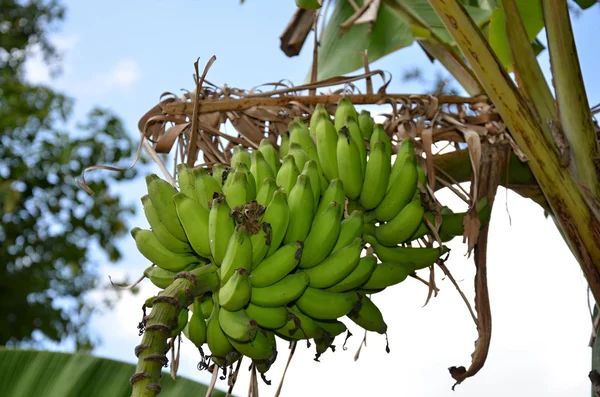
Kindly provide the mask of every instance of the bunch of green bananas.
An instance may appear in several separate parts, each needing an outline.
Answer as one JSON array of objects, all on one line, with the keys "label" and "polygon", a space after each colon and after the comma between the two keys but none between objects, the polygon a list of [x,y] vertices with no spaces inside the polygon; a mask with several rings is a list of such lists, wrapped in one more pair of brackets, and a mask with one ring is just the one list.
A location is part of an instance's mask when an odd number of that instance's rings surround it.
[{"label": "bunch of green bananas", "polygon": [[[341,99],[333,121],[323,105],[317,106],[308,126],[298,118],[289,124],[289,134],[283,136],[279,151],[266,139],[251,153],[240,146],[234,148],[229,166],[215,163],[210,172],[204,168],[178,167],[178,190],[154,174],[147,177],[148,194],[141,199],[150,229],[133,228],[132,233],[139,250],[152,264],[144,273],[158,288],[168,288],[178,273],[212,265],[219,267],[220,285],[218,289],[194,298],[192,304],[180,310],[175,326],[170,327],[172,336],[182,333],[199,348],[207,344],[213,362],[222,367],[229,366],[243,356],[250,357],[261,373],[267,372],[277,355],[275,336],[289,341],[313,338],[318,356],[331,347],[335,338],[347,329],[340,319],[346,317],[366,330],[384,334],[388,329],[381,312],[368,296],[403,281],[414,271],[430,266],[447,251],[447,247],[412,247],[408,243],[429,234],[436,215],[420,185],[425,185],[425,175],[411,140],[403,140],[392,165],[392,144],[382,125],[375,124],[368,111],[358,113],[349,100]],[[444,241],[463,234],[463,215],[444,210],[439,237]],[[368,244],[376,254],[363,254]]]}]

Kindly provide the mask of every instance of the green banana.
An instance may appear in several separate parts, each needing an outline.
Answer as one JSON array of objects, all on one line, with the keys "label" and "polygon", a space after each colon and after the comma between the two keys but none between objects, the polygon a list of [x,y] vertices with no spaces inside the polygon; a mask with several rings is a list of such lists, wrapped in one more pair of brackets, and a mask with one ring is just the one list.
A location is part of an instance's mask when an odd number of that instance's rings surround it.
[{"label": "green banana", "polygon": [[[180,272],[174,271],[169,271],[164,269],[157,266],[150,266],[144,270],[144,276],[150,280],[153,284],[159,288],[164,289],[173,283],[175,276]],[[203,266],[203,263],[192,263],[180,271],[187,271],[192,270],[197,267]]]},{"label": "green banana", "polygon": [[275,338],[273,332],[272,332],[261,329],[256,333],[256,337],[251,341],[243,343],[239,342],[232,338],[230,338],[230,342],[232,345],[239,353],[252,359],[261,360],[266,360],[277,354]]},{"label": "green banana", "polygon": [[296,0],[296,4],[298,8],[308,10],[316,10],[322,7],[322,4],[323,0]]},{"label": "green banana", "polygon": [[[291,123],[289,127],[290,137],[290,144],[298,144],[308,156],[309,159],[315,161],[320,173],[319,157],[316,146],[313,140],[307,127],[300,119],[296,119]],[[302,167],[298,166],[299,170]]]},{"label": "green banana", "polygon": [[246,174],[242,172],[236,171],[231,175],[230,175],[223,189],[227,203],[230,208],[234,208],[246,204],[250,199],[250,184],[248,183]]},{"label": "green banana", "polygon": [[194,170],[185,163],[181,163],[177,165],[177,175],[179,188],[180,192],[193,199],[198,200],[195,187],[195,177],[193,171]]},{"label": "green banana", "polygon": [[141,254],[157,266],[169,271],[177,272],[182,270],[192,263],[196,263],[200,261],[198,257],[192,254],[182,254],[169,251],[166,247],[162,246],[150,229],[141,229],[138,227],[134,227],[131,231],[131,235],[135,239],[137,247]]},{"label": "green banana", "polygon": [[314,210],[316,210],[321,196],[321,192],[320,173],[317,167],[317,163],[313,160],[308,160],[310,161],[306,162],[302,171],[301,174],[309,176],[313,196]]},{"label": "green banana", "polygon": [[356,121],[358,120],[358,115],[356,110],[350,99],[346,98],[342,98],[338,103],[335,114],[334,118],[336,131],[338,131],[345,126],[347,118],[349,117]]},{"label": "green banana", "polygon": [[274,192],[273,197],[266,209],[264,214],[260,220],[271,225],[271,244],[268,252],[267,257],[275,253],[283,241],[289,224],[290,212],[287,202],[286,194],[280,190]]},{"label": "green banana", "polygon": [[315,323],[320,327],[332,337],[337,336],[347,331],[347,328],[343,322],[337,320],[319,321],[315,320]]},{"label": "green banana", "polygon": [[178,239],[171,234],[166,228],[160,219],[148,195],[143,195],[142,201],[145,214],[153,233],[161,244],[162,245],[169,250],[176,253],[192,253],[193,251],[187,240],[185,242]]},{"label": "green banana", "polygon": [[191,316],[187,325],[185,333],[187,338],[198,348],[202,347],[206,342],[207,338],[207,324],[204,316],[200,306],[201,306],[200,302],[198,298],[194,299],[193,307],[194,305],[192,316]]},{"label": "green banana", "polygon": [[240,172],[245,173],[248,184],[247,201],[255,200],[258,188],[257,187],[257,183],[253,175],[250,170],[250,167],[245,164],[240,162],[236,164],[235,169],[236,172]]},{"label": "green banana", "polygon": [[392,151],[391,141],[389,136],[386,132],[382,124],[375,124],[370,140],[370,145],[371,149],[374,146],[375,142],[380,141],[384,142],[386,157],[391,159]]},{"label": "green banana", "polygon": [[238,145],[233,148],[233,153],[230,162],[232,168],[234,168],[240,163],[244,163],[247,167],[249,169],[251,165],[251,157],[249,152],[242,145]]},{"label": "green banana", "polygon": [[151,174],[146,177],[146,181],[148,190],[148,195],[160,219],[166,228],[173,236],[182,241],[187,241],[185,233],[178,219],[173,201],[173,197],[178,191],[167,182],[161,179],[156,174]]},{"label": "green banana", "polygon": [[337,152],[337,144],[338,138],[336,130],[333,123],[328,119],[323,119],[317,124],[315,133],[317,152],[323,173],[326,179],[330,181],[339,178]]},{"label": "green banana", "polygon": [[399,283],[405,280],[414,270],[414,265],[410,263],[386,262],[382,262],[377,264],[369,278],[361,285],[360,284],[361,289],[382,289]]},{"label": "green banana", "polygon": [[314,319],[308,316],[304,313],[296,306],[293,306],[288,309],[292,316],[290,320],[281,328],[274,331],[287,340],[296,340],[317,338],[321,337],[324,331],[317,324]]},{"label": "green banana", "polygon": [[259,231],[249,237],[252,244],[252,264],[251,268],[254,269],[264,258],[267,254],[270,248],[272,235],[272,226],[268,223],[264,222],[260,224]]},{"label": "green banana", "polygon": [[289,313],[286,306],[272,307],[263,307],[249,303],[246,309],[246,313],[254,320],[255,320],[260,327],[268,329],[277,329],[282,327],[289,321]]},{"label": "green banana", "polygon": [[387,156],[384,142],[380,141],[376,141],[371,147],[370,155],[366,167],[365,175],[359,201],[360,205],[367,210],[375,209],[383,199],[385,195],[388,183],[391,164],[390,166],[391,159]]},{"label": "green banana", "polygon": [[376,332],[380,334],[385,334],[387,330],[387,325],[384,320],[381,312],[377,306],[367,297],[361,294],[360,307],[351,311],[347,316],[349,318],[362,328],[368,331]]},{"label": "green banana", "polygon": [[275,307],[284,306],[294,301],[302,295],[309,283],[309,277],[305,272],[299,271],[288,275],[279,281],[265,287],[253,287],[251,293],[250,302],[255,305],[263,307]]},{"label": "green banana", "polygon": [[290,137],[289,151],[289,155],[293,156],[295,161],[296,166],[299,171],[303,169],[306,162],[310,160],[307,152],[303,149],[301,145],[295,142],[292,142]]},{"label": "green banana", "polygon": [[345,126],[338,133],[338,138],[336,150],[337,158],[339,179],[343,182],[345,193],[349,199],[355,199],[359,197],[362,189],[364,174],[361,161],[360,152],[356,144],[351,137],[349,131]]},{"label": "green banana", "polygon": [[248,278],[248,271],[243,268],[238,268],[219,291],[219,301],[222,308],[233,312],[244,308],[250,300],[251,288]]},{"label": "green banana", "polygon": [[282,159],[287,155],[288,155],[289,149],[289,134],[287,133],[282,133],[281,136],[281,141],[279,150],[279,154]]},{"label": "green banana", "polygon": [[435,248],[423,247],[387,247],[379,243],[374,236],[365,235],[364,237],[365,241],[371,245],[379,259],[384,262],[396,262],[413,264],[416,270],[422,269],[430,266],[435,263],[440,256],[449,251],[449,249],[445,246]]},{"label": "green banana", "polygon": [[222,187],[224,183],[223,176],[228,174],[220,163],[213,165],[213,177],[203,168],[195,168],[193,172],[195,176],[195,189],[198,200],[203,207],[208,210],[209,208],[209,203],[214,197],[215,193],[222,193],[223,191]]},{"label": "green banana", "polygon": [[326,210],[329,206],[331,202],[337,202],[343,207],[341,208],[345,207],[346,198],[345,197],[345,193],[343,188],[343,184],[340,179],[332,179],[329,184],[327,188],[323,193],[323,195],[320,200],[315,215],[315,219]]},{"label": "green banana", "polygon": [[364,174],[366,165],[366,159],[367,153],[365,140],[360,128],[356,119],[348,118],[345,125],[349,132],[351,138],[355,143],[358,149],[360,155],[361,167]]},{"label": "green banana", "polygon": [[250,169],[251,174],[252,174],[256,183],[256,192],[260,191],[263,184],[263,181],[267,178],[274,180],[275,174],[268,162],[266,160],[261,152],[257,150],[254,150],[251,155],[252,163]]},{"label": "green banana", "polygon": [[[413,241],[422,237],[426,235],[430,232],[430,228],[429,227],[425,221],[425,219],[423,219],[416,231],[411,235],[407,241]],[[433,224],[435,223],[435,215],[431,212],[428,211],[424,213],[423,217],[426,218]],[[369,234],[375,234],[374,230],[373,232]]]},{"label": "green banana", "polygon": [[239,225],[235,227],[233,234],[229,240],[227,246],[221,265],[220,270],[221,286],[224,286],[237,269],[242,268],[249,272],[252,267],[252,243],[247,228],[243,225]]},{"label": "green banana", "polygon": [[189,308],[185,307],[180,310],[178,315],[177,317],[177,321],[175,327],[171,328],[170,337],[174,337],[180,334],[188,324],[189,312]]},{"label": "green banana", "polygon": [[301,260],[299,264],[299,268],[310,268],[320,263],[328,256],[336,242],[339,235],[341,224],[340,222],[343,215],[343,207],[335,201],[330,203],[326,210],[321,214],[315,217],[309,233],[304,242],[304,247]]},{"label": "green banana", "polygon": [[212,202],[212,206],[209,213],[209,226],[208,230],[209,238],[209,243],[214,263],[220,267],[227,250],[229,240],[234,231],[234,221],[230,215],[231,209],[227,204],[223,195],[217,193]]},{"label": "green banana", "polygon": [[262,153],[264,158],[270,166],[272,170],[274,175],[276,175],[281,165],[279,156],[276,149],[271,142],[267,139],[261,139],[258,150]]},{"label": "green banana", "polygon": [[365,139],[370,140],[373,132],[374,126],[374,120],[371,116],[370,112],[366,110],[362,110],[358,116],[358,123],[361,131]]},{"label": "green banana", "polygon": [[276,251],[261,262],[250,274],[250,282],[253,287],[265,287],[273,284],[282,279],[292,271],[297,265],[300,260],[302,253],[302,242],[297,241],[282,246]]},{"label": "green banana", "polygon": [[198,201],[187,196],[181,193],[177,193],[173,197],[177,214],[190,244],[195,252],[199,255],[206,258],[210,257],[212,253],[210,248],[208,226],[209,222],[209,212]]},{"label": "green banana", "polygon": [[270,178],[266,178],[262,181],[261,188],[258,190],[256,199],[257,203],[265,207],[269,204],[273,196],[273,194],[278,188],[276,183],[274,179]]},{"label": "green banana", "polygon": [[[390,173],[390,179],[388,185],[388,191],[390,190],[396,179],[403,171],[406,160],[412,157],[416,157],[416,153],[414,147],[414,141],[411,139],[405,139],[400,142],[398,151],[396,154],[396,158]],[[419,162],[415,160],[415,167]]]},{"label": "green banana", "polygon": [[412,236],[422,222],[424,210],[420,199],[413,200],[400,211],[399,214],[385,224],[381,224],[376,229],[375,236],[381,244],[392,247],[405,242]]},{"label": "green banana", "polygon": [[276,182],[278,186],[282,189],[284,193],[289,194],[296,183],[297,177],[301,174],[297,167],[293,155],[286,155],[283,159],[283,163],[276,177]]},{"label": "green banana", "polygon": [[219,309],[219,324],[224,332],[230,340],[232,339],[241,342],[248,342],[254,339],[257,333],[257,322],[251,319],[244,309],[236,311],[229,311],[222,307]]},{"label": "green banana", "polygon": [[364,214],[360,211],[352,211],[350,215],[341,222],[339,235],[335,244],[331,251],[330,255],[349,245],[358,237],[362,235],[364,224]]},{"label": "green banana", "polygon": [[339,293],[326,291],[316,288],[308,287],[296,302],[297,307],[305,314],[317,320],[334,320],[345,315],[351,311],[354,306],[358,303],[359,297],[355,292],[341,292]]},{"label": "green banana", "polygon": [[315,139],[317,126],[322,120],[331,120],[330,115],[326,108],[325,104],[317,104],[312,115],[311,116],[309,126],[309,131],[312,138]]},{"label": "green banana", "polygon": [[288,203],[290,215],[288,227],[284,240],[284,244],[288,244],[295,241],[303,241],[307,236],[310,230],[313,219],[315,207],[313,201],[313,194],[310,182],[310,178],[306,175],[300,174],[295,185],[290,192],[288,198]]},{"label": "green banana", "polygon": [[207,319],[209,318],[212,312],[213,308],[213,300],[212,295],[208,295],[204,294],[206,295],[201,299],[200,304],[200,308],[202,312],[203,317]]},{"label": "green banana", "polygon": [[[464,218],[467,214],[466,212],[460,213],[447,212],[447,213],[442,212],[442,222],[440,228],[440,233],[444,233],[453,236],[461,236],[464,232]],[[479,219],[482,229],[488,225],[491,214],[491,207],[489,206],[487,197],[484,197],[478,201],[476,205]]]},{"label": "green banana", "polygon": [[224,369],[230,367],[244,356],[232,348],[232,351],[224,357],[214,356],[216,355],[211,355],[210,358],[219,368]]},{"label": "green banana", "polygon": [[207,343],[213,357],[219,357],[225,360],[234,350],[234,349],[220,325],[219,318],[221,309],[219,304],[217,295],[213,294],[213,307],[211,315],[207,322]]},{"label": "green banana", "polygon": [[[400,173],[392,184],[392,174],[390,174],[390,182],[388,185],[388,190],[383,199],[375,209],[374,212],[376,219],[382,222],[391,220],[410,202],[416,190],[417,182],[416,156],[408,156],[405,160]],[[394,167],[397,167],[395,162]]]},{"label": "green banana", "polygon": [[309,286],[313,288],[328,288],[344,279],[347,276],[357,267],[363,247],[363,243],[361,238],[357,237],[351,244],[330,255],[317,265],[308,269],[304,270],[310,278]]},{"label": "green banana", "polygon": [[376,268],[377,264],[377,258],[370,254],[359,260],[358,264],[354,270],[347,276],[339,282],[328,288],[325,290],[332,292],[342,292],[354,290],[365,283],[369,279]]}]

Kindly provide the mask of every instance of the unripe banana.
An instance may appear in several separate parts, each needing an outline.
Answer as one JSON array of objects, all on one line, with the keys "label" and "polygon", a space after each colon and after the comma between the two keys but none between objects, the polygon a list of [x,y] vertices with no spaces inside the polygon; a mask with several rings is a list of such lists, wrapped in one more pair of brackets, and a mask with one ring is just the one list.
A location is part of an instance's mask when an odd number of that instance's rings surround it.
[{"label": "unripe banana", "polygon": [[283,243],[288,244],[295,241],[303,241],[307,236],[310,230],[312,224],[315,208],[313,201],[313,193],[309,177],[301,174],[297,177],[297,182],[288,195],[288,203],[290,214],[288,227]]},{"label": "unripe banana", "polygon": [[235,311],[243,309],[247,305],[250,300],[251,288],[248,278],[248,271],[243,268],[238,268],[219,291],[219,301],[222,307],[229,311]]},{"label": "unripe banana", "polygon": [[273,194],[278,188],[278,187],[274,179],[270,178],[265,178],[263,181],[260,189],[257,193],[256,199],[257,203],[265,207],[269,204],[272,198]]},{"label": "unripe banana", "polygon": [[235,349],[243,355],[255,360],[266,360],[277,354],[275,338],[273,332],[268,331],[261,329],[259,329],[254,339],[248,342],[242,343],[230,338],[230,342]]},{"label": "unripe banana", "polygon": [[305,272],[299,271],[288,275],[279,281],[268,286],[259,288],[255,287],[252,288],[250,302],[255,305],[263,307],[277,307],[284,306],[294,301],[300,297],[308,285],[309,283],[309,277]]},{"label": "unripe banana", "polygon": [[296,340],[318,338],[323,335],[323,329],[318,326],[315,320],[304,313],[296,306],[289,307],[289,312],[293,315],[285,326],[274,331],[286,340]]},{"label": "unripe banana", "polygon": [[361,192],[364,178],[364,172],[362,166],[360,152],[356,144],[351,137],[349,131],[345,126],[338,133],[338,138],[336,150],[337,157],[339,178],[343,182],[345,193],[349,199],[354,199],[358,198]]},{"label": "unripe banana", "polygon": [[264,258],[267,254],[270,248],[271,244],[272,232],[272,226],[268,223],[264,222],[260,224],[260,228],[258,232],[250,236],[250,238],[252,245],[252,269],[254,269]]},{"label": "unripe banana", "polygon": [[141,254],[157,266],[169,271],[177,272],[182,270],[192,263],[196,263],[200,261],[198,257],[192,254],[180,254],[169,251],[166,247],[162,246],[151,230],[134,227],[131,231],[131,235],[135,239],[137,247]]},{"label": "unripe banana", "polygon": [[[166,270],[157,266],[150,266],[144,270],[144,276],[150,280],[154,285],[161,289],[165,289],[174,282],[174,277],[180,272]],[[192,263],[180,271],[187,271],[192,270],[197,267],[203,266],[205,263]]]},{"label": "unripe banana", "polygon": [[208,210],[209,208],[209,203],[214,197],[214,193],[223,193],[222,187],[224,183],[217,181],[222,179],[223,175],[227,175],[223,166],[219,164],[215,164],[213,167],[213,176],[209,175],[207,171],[203,168],[196,168],[193,172],[195,176],[195,187],[198,200],[203,207]]},{"label": "unripe banana", "polygon": [[248,342],[254,339],[257,333],[257,323],[249,317],[245,310],[242,309],[237,311],[229,311],[222,307],[219,309],[219,324],[224,332],[230,340],[233,339],[240,342]]},{"label": "unripe banana", "polygon": [[185,331],[184,332],[187,338],[198,348],[202,347],[206,342],[207,338],[207,324],[204,316],[201,309],[201,305],[199,299],[195,298],[193,305],[194,307],[192,315],[190,318]]},{"label": "unripe banana", "polygon": [[364,216],[362,212],[358,211],[352,211],[350,215],[341,222],[339,235],[335,244],[331,251],[330,255],[351,244],[358,237],[362,235],[364,224]]},{"label": "unripe banana", "polygon": [[347,331],[347,327],[341,321],[335,320],[331,320],[325,321],[323,320],[319,321],[315,320],[315,323],[320,327],[332,337],[335,337]]},{"label": "unripe banana", "polygon": [[359,200],[359,203],[367,210],[375,209],[383,199],[385,195],[389,179],[391,158],[387,156],[384,142],[378,141],[371,146],[371,152],[366,167],[365,176]]},{"label": "unripe banana", "polygon": [[424,169],[420,163],[421,162],[417,162],[417,178],[418,184],[420,184],[424,189],[428,184],[427,177]]},{"label": "unripe banana", "polygon": [[244,163],[247,167],[249,169],[251,165],[251,157],[249,152],[241,145],[238,145],[233,148],[233,154],[230,163],[232,168],[236,167],[238,163]]},{"label": "unripe banana", "polygon": [[176,253],[191,253],[193,252],[192,248],[187,241],[183,242],[172,235],[166,228],[160,219],[148,195],[143,195],[142,200],[145,214],[153,233],[161,244],[162,245],[169,250]]},{"label": "unripe banana", "polygon": [[173,197],[177,214],[192,248],[199,255],[206,258],[210,257],[212,254],[210,247],[208,227],[209,221],[209,212],[198,201],[187,196],[181,193],[177,193]]},{"label": "unripe banana", "polygon": [[296,0],[296,4],[298,8],[309,10],[316,10],[322,7],[322,4],[323,0]]},{"label": "unripe banana", "polygon": [[[308,156],[309,159],[315,161],[318,168],[320,171],[319,159],[317,149],[315,144],[310,134],[308,127],[299,119],[295,119],[289,126],[290,138],[290,145],[293,143],[298,144]],[[300,169],[300,166],[297,167]]]},{"label": "unripe banana", "polygon": [[265,287],[273,284],[282,279],[292,271],[297,265],[300,260],[302,253],[302,248],[303,244],[300,242],[294,242],[282,246],[276,251],[261,262],[250,274],[250,280],[252,287]]},{"label": "unripe banana", "polygon": [[377,260],[375,256],[371,255],[367,255],[359,260],[357,267],[346,277],[334,285],[326,289],[327,291],[334,292],[342,292],[354,290],[366,282],[372,274],[376,268]]},{"label": "unripe banana", "polygon": [[230,367],[239,360],[243,357],[241,354],[232,348],[232,351],[224,357],[220,357],[213,355],[210,356],[210,358],[219,368],[224,369]]},{"label": "unripe banana", "polygon": [[364,174],[366,165],[366,157],[367,153],[366,148],[366,143],[363,135],[356,119],[348,118],[346,121],[346,127],[348,130],[352,139],[355,143],[358,149],[360,155],[361,167]]},{"label": "unripe banana", "polygon": [[193,199],[198,200],[195,187],[195,176],[191,167],[184,163],[177,164],[177,175],[179,188],[180,192]]},{"label": "unripe banana", "polygon": [[276,175],[281,165],[279,156],[276,149],[268,139],[262,139],[259,146],[259,150],[263,155],[263,156],[272,169],[274,175]]},{"label": "unripe banana", "polygon": [[361,295],[360,308],[353,310],[346,316],[349,318],[362,328],[368,331],[376,332],[380,334],[385,334],[387,330],[387,325],[384,320],[381,312],[379,309],[368,297]]},{"label": "unripe banana", "polygon": [[171,329],[170,337],[174,337],[180,334],[184,329],[188,323],[189,314],[189,310],[186,306],[179,311],[175,327]]},{"label": "unripe banana", "polygon": [[244,173],[246,176],[248,184],[247,201],[255,200],[257,191],[257,186],[256,181],[253,175],[250,171],[250,168],[244,163],[238,163],[235,167],[235,171]]},{"label": "unripe banana", "polygon": [[[212,176],[221,190],[227,178],[227,176],[228,172],[224,164],[219,163],[215,163],[212,167]],[[197,189],[196,187],[197,191],[198,193],[198,187]],[[211,198],[212,200],[212,195]]]},{"label": "unripe banana", "polygon": [[213,295],[213,308],[212,313],[207,323],[207,344],[213,356],[219,357],[225,360],[234,350],[234,349],[226,335],[222,329],[219,322],[219,316],[221,309],[219,304],[217,295]]},{"label": "unripe banana", "polygon": [[246,313],[254,320],[255,320],[260,327],[268,329],[277,329],[282,327],[289,321],[289,312],[286,306],[272,307],[262,307],[249,303],[246,309]]},{"label": "unripe banana", "polygon": [[358,116],[358,123],[361,131],[365,139],[370,140],[373,132],[374,126],[374,120],[371,116],[370,112],[366,110],[362,110]]},{"label": "unripe banana", "polygon": [[275,253],[283,241],[288,227],[290,215],[289,206],[288,208],[286,194],[280,190],[274,192],[273,197],[266,209],[261,221],[271,225],[271,244],[267,256],[268,257]]},{"label": "unripe banana", "polygon": [[228,206],[233,209],[238,206],[242,206],[249,201],[250,195],[250,184],[248,183],[246,174],[242,172],[236,171],[231,175],[229,176],[224,188],[224,192]]},{"label": "unripe banana", "polygon": [[393,247],[408,240],[412,234],[416,231],[422,221],[424,213],[424,209],[419,198],[412,201],[401,210],[400,213],[391,220],[384,224],[380,224],[376,229],[375,236],[380,243],[387,246]]},{"label": "unripe banana", "polygon": [[283,163],[277,175],[276,180],[277,185],[282,189],[284,193],[289,194],[296,183],[297,178],[300,173],[294,159],[293,155],[288,155],[283,158]]},{"label": "unripe banana", "polygon": [[386,132],[382,124],[375,124],[370,140],[370,147],[372,148],[375,142],[380,141],[384,142],[386,154],[390,159],[392,154],[392,150],[391,141],[389,136]]},{"label": "unripe banana", "polygon": [[148,190],[148,195],[160,219],[166,228],[173,236],[182,241],[187,241],[186,235],[178,219],[173,201],[173,197],[178,191],[167,182],[161,179],[156,174],[151,174],[146,177],[146,181]]},{"label": "unripe banana", "polygon": [[[404,139],[400,144],[399,150],[396,154],[396,158],[390,173],[390,179],[388,185],[388,192],[394,184],[396,179],[400,174],[404,172],[403,169],[405,165],[406,160],[413,157],[416,157],[416,153],[414,148],[414,144],[413,140],[409,139]],[[415,168],[418,163],[415,158]]]},{"label": "unripe banana", "polygon": [[330,253],[338,238],[341,225],[341,219],[343,215],[343,207],[336,202],[331,202],[325,211],[321,214],[315,217],[312,226],[308,235],[304,241],[304,247],[301,260],[299,266],[301,268],[310,268],[322,262]]},{"label": "unripe banana", "polygon": [[392,176],[390,173],[390,182],[391,186],[381,202],[375,209],[374,212],[376,219],[382,222],[391,220],[410,202],[416,190],[417,182],[416,156],[408,156],[405,160],[400,173],[392,184]]},{"label": "unripe banana", "polygon": [[301,174],[309,176],[313,196],[314,210],[316,210],[321,196],[321,191],[320,174],[317,168],[317,163],[313,160],[309,160],[305,164]]},{"label": "unripe banana", "polygon": [[409,263],[387,262],[381,262],[376,265],[374,270],[365,283],[361,285],[361,289],[382,289],[399,283],[405,280],[414,270],[414,265]]},{"label": "unripe banana", "polygon": [[[467,213],[466,212],[460,213],[446,212],[442,211],[442,222],[440,228],[440,233],[444,233],[451,236],[461,236],[464,232],[464,219]],[[488,204],[488,199],[485,197],[478,201],[476,205],[481,226],[482,229],[488,225],[491,214],[491,208]]]},{"label": "unripe banana", "polygon": [[356,121],[358,120],[358,115],[355,108],[350,99],[346,98],[342,98],[338,103],[336,110],[334,119],[335,121],[335,128],[337,132],[343,127],[344,127],[348,116]]},{"label": "unripe banana", "polygon": [[269,178],[274,180],[275,174],[268,162],[266,160],[261,152],[257,150],[254,150],[251,155],[252,163],[250,169],[250,171],[253,176],[256,183],[256,192],[260,191],[263,184],[264,179]]},{"label": "unripe banana", "polygon": [[[426,235],[430,232],[430,229],[424,219],[420,224],[416,231],[412,234],[408,240],[409,241],[413,241],[422,237]],[[431,212],[425,212],[424,214],[424,218],[427,218],[433,225],[435,222],[435,215]],[[374,235],[375,231],[373,229],[373,233],[368,233]]]},{"label": "unripe banana", "polygon": [[202,316],[206,319],[210,318],[213,308],[213,299],[211,294],[203,296],[200,302],[200,309],[202,312]]},{"label": "unripe banana", "polygon": [[326,108],[324,104],[317,104],[311,117],[309,127],[309,131],[312,138],[315,139],[316,137],[316,133],[317,125],[323,120],[331,120],[330,115]]},{"label": "unripe banana", "polygon": [[209,215],[209,242],[212,255],[214,262],[217,266],[221,266],[224,257],[227,249],[230,238],[233,234],[234,230],[234,221],[230,215],[231,209],[225,200],[224,196],[218,194],[213,200]]},{"label": "unripe banana", "polygon": [[289,149],[289,155],[293,156],[295,161],[296,166],[299,170],[303,169],[306,162],[310,160],[308,154],[302,147],[302,146],[297,143],[290,140]]},{"label": "unripe banana", "polygon": [[309,286],[313,288],[328,288],[344,279],[347,276],[357,267],[363,247],[363,243],[361,238],[357,237],[353,243],[341,249],[335,253],[330,255],[316,266],[304,270],[310,278]]},{"label": "unripe banana", "polygon": [[350,312],[357,303],[359,299],[358,295],[354,292],[341,292],[339,293],[326,291],[316,288],[308,287],[300,298],[296,302],[297,307],[305,314],[317,320],[334,320],[345,315]]},{"label": "unripe banana", "polygon": [[284,157],[288,155],[289,149],[289,134],[287,133],[282,133],[281,136],[281,140],[279,152],[279,156],[283,159]]},{"label": "unripe banana", "polygon": [[315,133],[316,137],[316,146],[320,164],[325,178],[330,181],[339,178],[337,154],[337,142],[338,138],[336,129],[333,123],[328,119],[323,119],[317,124]]},{"label": "unripe banana", "polygon": [[252,267],[252,243],[247,228],[243,225],[239,225],[235,227],[233,234],[229,240],[227,246],[222,262],[220,270],[221,286],[225,285],[237,269],[242,268],[249,272]]},{"label": "unripe banana", "polygon": [[343,184],[340,179],[332,179],[329,184],[327,188],[323,193],[316,211],[315,215],[315,219],[326,210],[331,202],[335,202],[339,203],[343,207],[345,207],[346,198],[345,193],[343,188]]},{"label": "unripe banana", "polygon": [[365,235],[364,237],[365,241],[371,245],[379,259],[383,262],[395,262],[413,264],[416,270],[422,269],[430,266],[436,262],[439,257],[448,251],[448,247],[444,246],[436,248],[422,247],[387,247],[379,243],[374,236]]}]

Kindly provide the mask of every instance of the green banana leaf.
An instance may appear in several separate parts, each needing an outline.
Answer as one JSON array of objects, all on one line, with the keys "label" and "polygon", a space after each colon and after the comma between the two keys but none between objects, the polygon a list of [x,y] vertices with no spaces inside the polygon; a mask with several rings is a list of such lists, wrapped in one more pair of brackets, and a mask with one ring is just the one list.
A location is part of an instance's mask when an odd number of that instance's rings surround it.
[{"label": "green banana leaf", "polygon": [[[45,351],[0,349],[0,396],[8,397],[129,397],[131,392],[129,381],[130,376],[135,372],[135,365],[83,354],[70,354]],[[181,377],[174,382],[166,372],[161,379],[162,391],[160,397],[202,396],[206,394],[207,386]],[[225,396],[223,392],[215,390],[212,396]]]},{"label": "green banana leaf", "polygon": [[[427,38],[433,33],[440,37],[443,42],[453,45],[453,40],[441,21],[429,4],[428,0],[401,0],[402,5],[419,20],[427,25],[426,29],[410,23],[403,19],[383,1],[381,5],[371,33],[369,33],[369,24],[353,25],[344,35],[340,34],[339,26],[354,14],[354,10],[347,0],[336,0],[334,9],[323,33],[320,45],[318,63],[318,78],[323,79],[352,72],[363,67],[362,51],[367,49],[369,62],[373,62],[397,50],[410,46],[416,38]],[[464,6],[480,27],[489,20],[492,10],[472,6],[468,4]],[[362,5],[364,0],[356,0],[357,5]]]}]

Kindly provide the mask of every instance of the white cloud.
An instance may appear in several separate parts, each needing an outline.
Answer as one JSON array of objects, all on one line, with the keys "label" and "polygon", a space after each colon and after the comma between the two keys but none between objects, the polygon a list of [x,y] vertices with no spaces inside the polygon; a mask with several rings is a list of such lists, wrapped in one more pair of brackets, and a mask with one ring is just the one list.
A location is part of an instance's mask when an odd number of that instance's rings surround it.
[{"label": "white cloud", "polygon": [[127,92],[141,77],[141,68],[136,60],[125,58],[117,61],[116,64],[108,71],[91,75],[91,79],[78,86],[80,90],[87,94],[103,94],[116,91]]},{"label": "white cloud", "polygon": [[[25,75],[27,80],[34,84],[48,84],[52,82],[50,70],[44,60],[40,45],[34,45],[29,48],[31,54],[25,64]],[[76,33],[71,35],[59,35],[55,36],[50,39],[51,43],[55,46],[56,50],[62,55],[62,59],[63,77],[69,74],[71,70],[68,58],[70,53],[80,40],[80,36]]]}]

